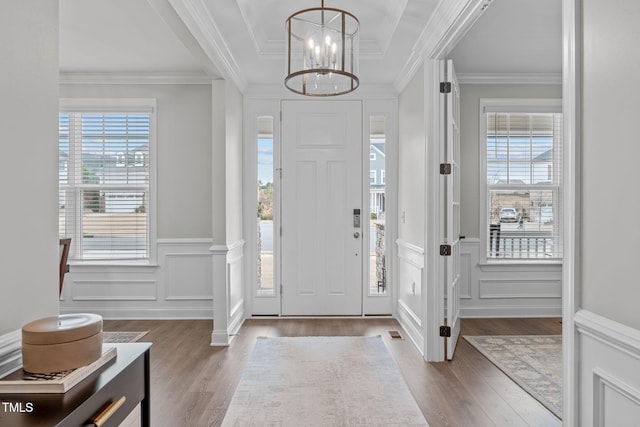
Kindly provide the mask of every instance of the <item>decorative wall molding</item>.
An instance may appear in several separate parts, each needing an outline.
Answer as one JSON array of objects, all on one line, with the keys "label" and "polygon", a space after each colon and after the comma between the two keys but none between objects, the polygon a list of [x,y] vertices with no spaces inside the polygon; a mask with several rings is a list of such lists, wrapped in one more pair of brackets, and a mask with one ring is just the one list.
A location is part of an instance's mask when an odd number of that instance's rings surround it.
[{"label": "decorative wall molding", "polygon": [[461,275],[460,279],[461,301],[461,317],[476,318],[505,317],[560,317],[562,313],[562,266],[558,264],[497,263],[480,264],[481,240],[476,238],[461,239]]},{"label": "decorative wall molding", "polygon": [[19,329],[0,336],[0,378],[12,372],[22,366],[22,362],[21,343],[22,339],[21,330]]},{"label": "decorative wall molding", "polygon": [[112,280],[105,279],[97,280],[83,280],[71,279],[74,289],[73,295],[70,301],[157,301],[157,280],[134,280],[136,279]]},{"label": "decorative wall molding", "polygon": [[212,255],[210,251],[211,239],[159,239],[156,243],[158,265],[151,266],[142,264],[134,265],[72,265],[70,272],[66,275],[60,307],[60,313],[91,312],[102,315],[106,319],[126,318],[137,319],[209,319],[213,318],[212,303],[213,296],[212,285]]},{"label": "decorative wall molding", "polygon": [[589,336],[605,345],[616,349],[636,359],[640,362],[640,330],[635,329],[586,310],[579,310],[574,317],[574,321],[578,334]]},{"label": "decorative wall molding", "polygon": [[479,289],[478,297],[481,299],[514,298],[561,298],[561,280],[537,279],[518,279],[508,278],[506,279],[482,279],[478,281]]},{"label": "decorative wall molding", "polygon": [[407,262],[420,269],[424,268],[424,249],[405,240],[401,239],[397,239],[396,242],[398,246],[398,257],[403,260]]},{"label": "decorative wall molding", "polygon": [[574,317],[574,321],[580,358],[578,366],[578,385],[575,391],[576,403],[579,412],[578,417],[581,425],[605,426],[612,425],[633,425],[640,417],[640,331],[586,310],[579,310]]},{"label": "decorative wall molding", "polygon": [[213,255],[213,263],[212,267],[213,277],[214,313],[214,329],[211,336],[211,346],[228,346],[242,325],[246,317],[245,312],[243,276],[244,247],[245,243],[243,239],[224,245],[213,245],[208,249]]},{"label": "decorative wall molding", "polygon": [[424,249],[403,239],[398,239],[396,242],[398,249],[398,268],[396,292],[398,296],[397,313],[399,322],[417,348],[420,353],[424,355],[424,340],[423,321],[420,311],[423,303],[422,298],[422,287],[424,276]]}]

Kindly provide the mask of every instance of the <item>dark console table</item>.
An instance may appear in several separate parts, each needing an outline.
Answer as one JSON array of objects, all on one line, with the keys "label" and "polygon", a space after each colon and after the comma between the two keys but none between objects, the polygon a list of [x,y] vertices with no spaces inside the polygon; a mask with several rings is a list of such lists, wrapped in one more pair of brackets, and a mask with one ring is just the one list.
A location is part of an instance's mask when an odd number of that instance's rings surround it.
[{"label": "dark console table", "polygon": [[117,349],[117,357],[65,393],[57,394],[0,394],[0,426],[22,427],[47,426],[74,427],[92,425],[91,419],[102,412],[110,404],[117,402],[121,404],[111,415],[102,417],[104,427],[117,427],[140,404],[140,420],[143,427],[150,427],[150,351],[151,343],[128,343],[126,344],[113,344]]}]

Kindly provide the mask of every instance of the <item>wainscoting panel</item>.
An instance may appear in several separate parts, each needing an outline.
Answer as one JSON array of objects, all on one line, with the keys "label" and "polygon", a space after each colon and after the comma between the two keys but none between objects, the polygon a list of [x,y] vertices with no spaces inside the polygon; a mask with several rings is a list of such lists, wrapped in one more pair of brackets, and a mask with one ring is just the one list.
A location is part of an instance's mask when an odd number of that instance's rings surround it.
[{"label": "wainscoting panel", "polygon": [[578,396],[579,424],[585,426],[628,426],[637,425],[640,418],[640,331],[585,310],[580,310],[574,318],[578,337],[580,355]]},{"label": "wainscoting panel", "polygon": [[212,301],[213,297],[213,290],[212,286],[203,287],[203,283],[212,283],[213,279],[213,273],[211,263],[211,255],[199,253],[170,253],[165,255],[167,269],[165,290],[167,294],[165,298],[167,301],[194,300],[203,300]]},{"label": "wainscoting panel", "polygon": [[70,272],[66,274],[61,301],[61,313],[88,312],[99,314],[108,319],[189,319],[200,318],[211,319],[213,315],[213,279],[212,256],[209,250],[211,239],[162,239],[157,241],[157,265],[71,265]]},{"label": "wainscoting panel", "polygon": [[415,245],[399,239],[397,242],[398,248],[398,320],[416,346],[419,351],[423,353],[424,345],[424,337],[422,329],[422,286],[424,271],[424,249]]},{"label": "wainscoting panel", "polygon": [[228,245],[214,245],[209,248],[212,255],[214,278],[214,328],[211,338],[211,346],[228,346],[242,325],[245,318],[244,301],[243,269],[244,249],[245,243],[243,239]]},{"label": "wainscoting panel", "polygon": [[561,298],[561,281],[548,280],[541,280],[493,279],[495,280],[479,280],[479,299],[486,299],[521,298]]},{"label": "wainscoting panel", "polygon": [[157,301],[157,284],[156,280],[137,280],[133,279],[129,280],[124,279],[120,280],[115,279],[111,280],[91,280],[73,279],[73,292],[72,301]]},{"label": "wainscoting panel", "polygon": [[470,318],[477,317],[560,317],[562,312],[561,278],[562,273],[561,264],[538,264],[516,263],[480,264],[481,247],[479,239],[472,238],[461,240],[461,316]]}]

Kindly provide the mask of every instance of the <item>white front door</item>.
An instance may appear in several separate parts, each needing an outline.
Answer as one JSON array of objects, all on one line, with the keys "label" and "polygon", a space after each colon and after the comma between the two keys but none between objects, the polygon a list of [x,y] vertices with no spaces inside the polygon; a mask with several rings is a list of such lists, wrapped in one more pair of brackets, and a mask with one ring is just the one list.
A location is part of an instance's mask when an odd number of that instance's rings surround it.
[{"label": "white front door", "polygon": [[[281,261],[281,283],[282,315],[362,315],[362,270],[363,254],[362,241],[363,225],[368,223],[363,217],[362,198],[362,110],[360,101],[282,101],[282,122]],[[355,216],[360,214],[359,223]]]}]

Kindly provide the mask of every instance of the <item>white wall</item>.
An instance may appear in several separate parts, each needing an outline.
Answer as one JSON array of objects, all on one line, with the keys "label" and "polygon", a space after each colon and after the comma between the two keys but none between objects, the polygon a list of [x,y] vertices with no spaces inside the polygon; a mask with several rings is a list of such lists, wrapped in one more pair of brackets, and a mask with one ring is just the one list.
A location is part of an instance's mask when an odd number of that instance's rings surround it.
[{"label": "white wall", "polygon": [[640,293],[637,266],[640,255],[638,248],[640,230],[636,218],[640,210],[640,194],[637,187],[640,180],[638,130],[640,82],[637,71],[640,67],[640,56],[636,49],[629,49],[628,42],[640,40],[640,28],[637,24],[640,17],[640,3],[633,0],[613,0],[609,2],[584,0],[583,126],[582,157],[583,179],[582,204],[583,308],[640,330],[640,317],[637,312]]},{"label": "white wall", "polygon": [[425,222],[425,158],[426,142],[424,92],[424,72],[422,66],[416,73],[399,97],[398,105],[399,141],[399,168],[398,185],[399,189],[398,202],[399,219],[398,238],[424,248]]},{"label": "white wall", "polygon": [[157,222],[156,263],[148,266],[107,266],[73,265],[65,278],[61,312],[87,311],[100,314],[107,318],[212,318],[213,279],[211,247],[214,228],[225,230],[225,218],[212,216],[214,188],[225,188],[224,169],[214,175],[212,159],[221,157],[224,165],[224,138],[220,148],[212,140],[212,113],[213,105],[211,85],[201,84],[128,84],[124,85],[102,84],[65,84],[60,87],[60,96],[66,98],[156,98]]},{"label": "white wall", "polygon": [[159,239],[181,238],[212,238],[212,182],[224,184],[224,175],[215,177],[212,181],[212,129],[211,125],[212,103],[211,86],[196,84],[173,84],[159,85],[137,84],[123,85],[101,84],[94,85],[76,84],[67,84],[60,87],[60,98],[156,98],[157,146],[157,235]]},{"label": "white wall", "polygon": [[233,83],[227,81],[226,86],[226,171],[227,192],[226,197],[227,237],[227,243],[233,243],[242,239],[242,202],[243,164],[242,160],[243,146],[243,100],[242,95]]},{"label": "white wall", "polygon": [[424,75],[424,68],[420,67],[399,97],[398,104],[399,143],[398,178],[398,252],[396,295],[398,300],[398,319],[419,349],[423,349],[422,316],[422,288],[424,272],[424,247],[426,216],[425,210],[426,184],[426,147]]},{"label": "white wall", "polygon": [[20,0],[3,6],[0,15],[0,52],[0,120],[2,156],[2,166],[0,170],[0,186],[4,204],[0,212],[3,243],[0,248],[0,269],[2,273],[0,307],[0,336],[19,329],[24,324],[37,318],[58,314],[58,285],[57,164],[58,68],[58,2],[50,0]]},{"label": "white wall", "polygon": [[[582,34],[578,36],[578,46],[582,45],[582,97],[581,138],[578,142],[581,152],[581,223],[578,232],[581,239],[578,250],[579,262],[579,281],[576,285],[581,307],[574,319],[577,333],[578,386],[576,392],[578,413],[577,426],[613,426],[636,425],[640,416],[640,321],[638,307],[640,295],[637,267],[640,252],[637,245],[640,233],[635,217],[640,210],[638,187],[640,176],[637,160],[640,155],[637,133],[637,123],[640,112],[638,101],[640,82],[637,71],[640,66],[640,53],[631,47],[640,37],[640,4],[635,0],[582,0]],[[614,212],[624,213],[613,217]]]}]

